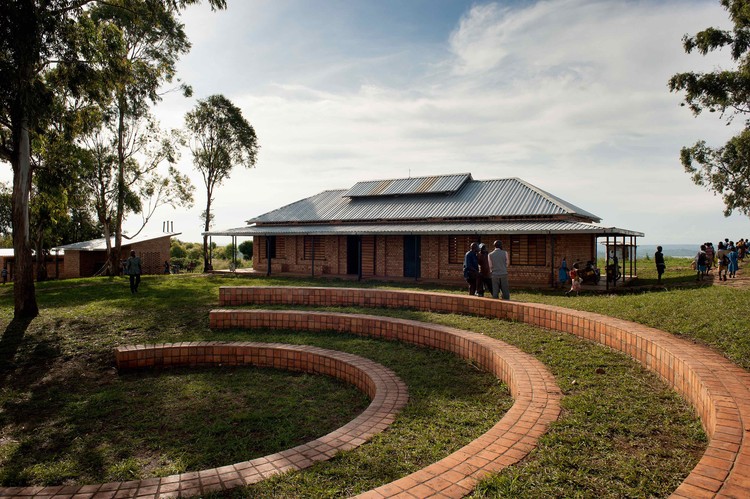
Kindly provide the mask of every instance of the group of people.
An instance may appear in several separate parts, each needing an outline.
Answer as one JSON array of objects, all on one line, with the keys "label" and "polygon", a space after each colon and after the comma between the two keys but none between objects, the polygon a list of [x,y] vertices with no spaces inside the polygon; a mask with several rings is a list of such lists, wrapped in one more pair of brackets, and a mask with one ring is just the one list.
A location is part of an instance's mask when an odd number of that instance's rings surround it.
[{"label": "group of people", "polygon": [[490,252],[485,244],[473,242],[464,257],[463,274],[468,286],[469,295],[484,296],[485,292],[491,292],[493,298],[497,299],[502,293],[502,299],[509,300],[510,296],[508,278],[509,254],[503,249],[501,241],[497,240],[493,242],[494,250]]},{"label": "group of people", "polygon": [[[736,243],[726,238],[718,243],[718,250],[714,249],[713,243],[709,242],[702,244],[693,261],[693,265],[697,273],[697,281],[703,280],[709,272],[718,266],[718,274],[719,280],[725,281],[729,278],[735,278],[739,267],[739,261],[743,261],[747,253],[748,247],[748,240],[742,238]],[[661,250],[661,246],[657,249]]]}]

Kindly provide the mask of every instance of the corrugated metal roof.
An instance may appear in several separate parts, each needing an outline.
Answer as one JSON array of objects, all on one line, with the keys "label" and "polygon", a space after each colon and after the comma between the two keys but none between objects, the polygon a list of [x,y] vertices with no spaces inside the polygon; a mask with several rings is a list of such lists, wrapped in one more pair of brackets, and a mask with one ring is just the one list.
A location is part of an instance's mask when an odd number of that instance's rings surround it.
[{"label": "corrugated metal roof", "polygon": [[516,222],[455,222],[433,223],[378,224],[304,225],[268,226],[249,226],[219,231],[212,231],[205,234],[216,236],[243,236],[282,235],[444,235],[479,234],[571,234],[569,233],[629,236],[644,237],[643,233],[612,227],[604,227],[594,223],[559,221],[520,221]]},{"label": "corrugated metal roof", "polygon": [[343,196],[352,197],[391,196],[403,195],[448,193],[457,191],[466,181],[471,180],[471,174],[464,174],[396,179],[359,182],[343,194]]},{"label": "corrugated metal roof", "polygon": [[[106,250],[106,238],[100,238],[92,240],[69,244],[52,248],[52,250],[61,249],[75,251],[101,251]],[[172,237],[182,234],[180,233],[164,233],[156,235],[140,235],[128,240],[123,235],[122,244],[124,246],[128,246],[134,244],[148,241],[164,237]],[[114,246],[114,235],[110,238]]]},{"label": "corrugated metal roof", "polygon": [[[353,191],[333,190],[323,192],[251,219],[247,223],[284,223],[305,222],[309,223],[334,221],[349,222],[360,221],[454,219],[533,216],[574,216],[597,222],[601,218],[517,178],[476,181],[468,177],[458,190],[445,194],[404,195],[395,197],[372,196],[366,197],[348,197],[347,193]],[[446,176],[446,182],[453,181],[461,175]]]}]

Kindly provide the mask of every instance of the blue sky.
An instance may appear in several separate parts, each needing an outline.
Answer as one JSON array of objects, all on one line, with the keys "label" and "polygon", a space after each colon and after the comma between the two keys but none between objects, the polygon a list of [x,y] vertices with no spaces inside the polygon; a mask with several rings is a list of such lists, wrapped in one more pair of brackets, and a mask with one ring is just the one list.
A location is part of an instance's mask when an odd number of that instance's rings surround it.
[{"label": "blue sky", "polygon": [[[247,219],[327,189],[347,188],[362,180],[470,172],[477,179],[519,177],[603,218],[603,224],[646,232],[645,244],[688,243],[750,236],[748,217],[723,218],[721,199],[693,184],[679,163],[679,148],[701,139],[721,146],[737,128],[726,127],[716,115],[693,116],[667,88],[667,79],[676,72],[732,66],[726,55],[684,55],[680,38],[709,26],[728,26],[728,17],[717,1],[665,0],[567,0],[500,2],[427,1],[338,1],[228,0],[228,10],[212,13],[206,6],[190,8],[183,17],[194,49],[179,63],[180,76],[195,89],[193,100],[169,94],[156,110],[165,127],[178,127],[197,99],[221,92],[239,106],[256,129],[261,147],[256,169],[235,171],[229,181],[215,192],[215,229],[243,226]],[[189,150],[184,152],[180,167],[197,184],[196,206],[176,213],[164,208],[148,232],[159,232],[162,220],[172,220],[185,241],[198,241],[205,198],[199,175],[192,169]]]}]

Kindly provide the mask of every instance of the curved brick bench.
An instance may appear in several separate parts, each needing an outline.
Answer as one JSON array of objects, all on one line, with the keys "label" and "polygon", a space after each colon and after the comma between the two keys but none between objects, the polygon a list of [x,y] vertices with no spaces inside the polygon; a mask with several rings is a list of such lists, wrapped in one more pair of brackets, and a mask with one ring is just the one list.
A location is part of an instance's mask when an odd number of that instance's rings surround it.
[{"label": "curved brick bench", "polygon": [[364,494],[368,497],[379,497],[403,494],[408,497],[426,497],[437,494],[443,497],[462,497],[470,492],[481,477],[517,462],[528,454],[537,444],[538,439],[559,416],[561,392],[546,367],[533,357],[502,341],[478,334],[440,325],[376,316],[319,312],[247,310],[213,310],[210,314],[210,326],[215,329],[236,328],[270,328],[300,330],[332,330],[385,339],[401,341],[451,352],[463,358],[470,359],[508,384],[514,403],[510,410],[487,432],[467,445],[443,459],[417,472]]},{"label": "curved brick bench", "polygon": [[729,497],[750,497],[750,444],[746,435],[750,430],[750,373],[733,364],[714,351],[659,330],[631,322],[596,314],[547,305],[495,300],[469,296],[426,292],[339,288],[297,288],[228,287],[219,289],[221,306],[249,304],[288,304],[318,306],[354,306],[404,308],[440,312],[478,315],[523,322],[550,329],[571,333],[628,354],[650,370],[658,374],[696,409],[710,441],[704,456],[672,496],[676,498]]},{"label": "curved brick bench", "polygon": [[407,387],[392,371],[370,360],[347,353],[306,346],[243,342],[193,342],[173,344],[125,346],[116,349],[115,354],[118,369],[136,369],[177,366],[205,366],[222,365],[267,367],[332,376],[355,386],[369,396],[372,401],[365,411],[346,425],[318,439],[271,455],[232,465],[195,472],[143,480],[92,485],[12,488],[0,488],[0,497],[96,498],[149,497],[157,498],[198,496],[257,482],[276,474],[308,467],[314,463],[332,458],[337,452],[357,447],[388,427],[408,401]]}]

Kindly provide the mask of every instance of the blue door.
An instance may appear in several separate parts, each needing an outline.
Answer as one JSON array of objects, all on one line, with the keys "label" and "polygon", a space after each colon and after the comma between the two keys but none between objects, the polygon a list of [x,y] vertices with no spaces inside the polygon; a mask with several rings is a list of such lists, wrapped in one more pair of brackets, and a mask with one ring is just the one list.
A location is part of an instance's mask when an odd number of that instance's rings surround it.
[{"label": "blue door", "polygon": [[421,236],[415,235],[411,235],[407,236],[404,236],[404,242],[403,246],[404,250],[404,277],[418,278],[421,277]]}]

